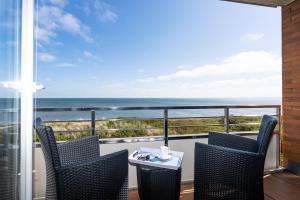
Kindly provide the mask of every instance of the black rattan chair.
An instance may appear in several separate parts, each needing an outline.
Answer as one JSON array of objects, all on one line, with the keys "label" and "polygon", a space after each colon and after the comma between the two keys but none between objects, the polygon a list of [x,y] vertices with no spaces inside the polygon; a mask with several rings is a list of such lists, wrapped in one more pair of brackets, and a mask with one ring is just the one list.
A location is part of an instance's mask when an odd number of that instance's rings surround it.
[{"label": "black rattan chair", "polygon": [[47,179],[46,188],[46,199],[71,200],[92,200],[96,199],[115,200],[128,200],[128,151],[125,150],[99,157],[99,143],[96,136],[87,137],[80,139],[68,141],[64,143],[57,144],[55,140],[54,133],[51,127],[48,126],[36,125],[36,131],[40,141],[45,158]]},{"label": "black rattan chair", "polygon": [[194,184],[195,189],[194,194],[194,200],[212,200],[216,199],[229,200],[260,200],[264,199],[263,182],[264,164],[267,151],[270,140],[277,123],[276,119],[270,116],[265,115],[262,120],[257,140],[249,139],[235,135],[220,133],[209,133],[208,144],[196,143],[195,148]]}]

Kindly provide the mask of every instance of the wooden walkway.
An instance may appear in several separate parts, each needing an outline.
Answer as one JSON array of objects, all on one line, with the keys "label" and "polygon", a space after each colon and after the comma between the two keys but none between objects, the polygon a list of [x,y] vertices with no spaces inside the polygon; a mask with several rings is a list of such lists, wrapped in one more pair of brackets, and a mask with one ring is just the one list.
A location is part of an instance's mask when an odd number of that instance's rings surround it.
[{"label": "wooden walkway", "polygon": [[[264,182],[265,200],[299,200],[300,198],[300,177],[289,173],[279,173],[281,174],[276,174],[270,175],[265,177]],[[181,200],[193,200],[193,192],[194,190],[193,185],[182,185],[181,190]],[[129,200],[139,200],[138,194],[137,191],[131,191],[129,194]]]}]

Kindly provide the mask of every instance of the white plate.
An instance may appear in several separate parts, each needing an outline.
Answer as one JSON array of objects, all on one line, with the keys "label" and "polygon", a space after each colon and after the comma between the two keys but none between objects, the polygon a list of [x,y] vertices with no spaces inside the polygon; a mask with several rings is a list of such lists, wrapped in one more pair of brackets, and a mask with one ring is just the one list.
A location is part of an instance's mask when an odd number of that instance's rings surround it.
[{"label": "white plate", "polygon": [[167,157],[162,157],[160,156],[158,157],[162,160],[168,160],[172,158],[172,156],[170,155],[165,156]]}]

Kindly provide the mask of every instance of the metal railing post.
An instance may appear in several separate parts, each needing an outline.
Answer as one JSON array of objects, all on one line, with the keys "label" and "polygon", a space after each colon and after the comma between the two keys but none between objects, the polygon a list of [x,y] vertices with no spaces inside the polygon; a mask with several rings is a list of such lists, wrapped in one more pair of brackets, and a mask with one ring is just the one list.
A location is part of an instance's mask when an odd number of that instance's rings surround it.
[{"label": "metal railing post", "polygon": [[92,110],[91,113],[91,133],[92,135],[96,135],[96,131],[95,126],[96,122],[95,124],[95,110]]},{"label": "metal railing post", "polygon": [[168,109],[164,109],[164,140],[165,146],[168,146]]},{"label": "metal railing post", "polygon": [[225,129],[226,133],[229,133],[229,122],[230,124],[229,119],[229,107],[225,107],[224,112],[224,119]]}]

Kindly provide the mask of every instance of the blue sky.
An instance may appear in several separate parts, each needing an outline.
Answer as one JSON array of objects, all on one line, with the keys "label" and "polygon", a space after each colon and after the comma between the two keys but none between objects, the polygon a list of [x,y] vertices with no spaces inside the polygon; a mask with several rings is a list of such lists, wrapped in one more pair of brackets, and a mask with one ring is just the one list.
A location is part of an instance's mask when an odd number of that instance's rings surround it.
[{"label": "blue sky", "polygon": [[217,0],[153,0],[149,1],[133,0],[88,0],[84,1],[58,0],[40,0],[38,5],[37,40],[37,55],[38,83],[44,85],[45,89],[38,92],[38,97],[188,97],[277,97],[281,95],[281,14],[279,8],[269,8],[224,2]]}]

